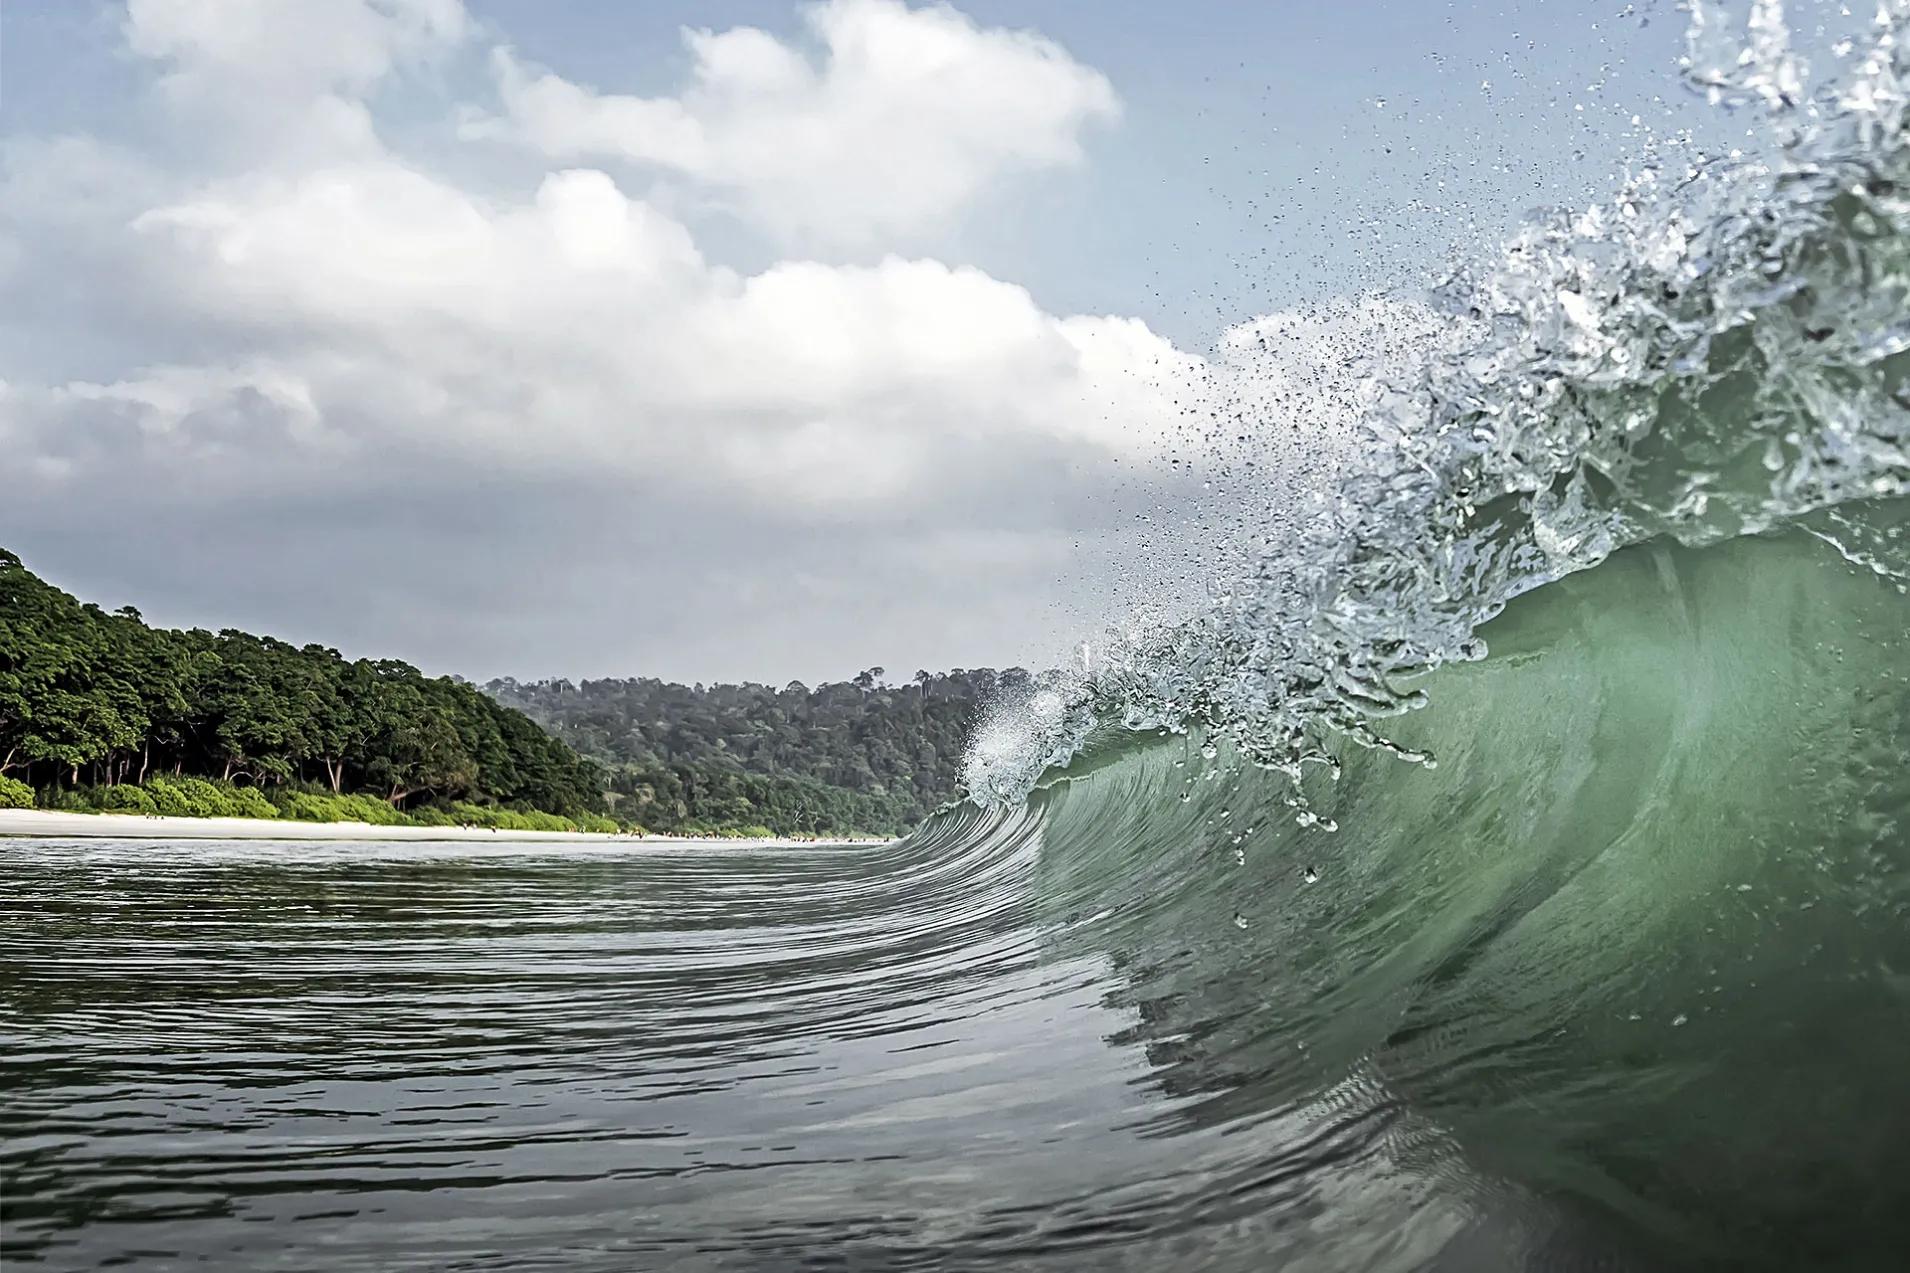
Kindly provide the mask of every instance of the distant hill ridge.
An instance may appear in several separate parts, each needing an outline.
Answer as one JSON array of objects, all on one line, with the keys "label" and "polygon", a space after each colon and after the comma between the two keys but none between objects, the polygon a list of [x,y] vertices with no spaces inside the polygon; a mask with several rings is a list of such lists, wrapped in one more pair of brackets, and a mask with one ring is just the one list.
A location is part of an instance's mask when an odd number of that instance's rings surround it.
[{"label": "distant hill ridge", "polygon": [[686,686],[650,678],[472,684],[455,677],[431,677],[396,659],[345,659],[335,650],[240,632],[154,629],[130,606],[113,612],[79,600],[32,574],[15,555],[0,548],[0,801],[82,811],[224,813],[316,819],[487,822],[538,813],[598,829],[606,810],[621,823],[667,833],[898,834],[960,793],[959,772],[969,731],[980,707],[998,693],[1026,687],[1031,675],[1020,668],[918,672],[908,684],[888,685],[879,666],[844,682]]},{"label": "distant hill ridge", "polygon": [[907,684],[885,684],[885,669],[874,666],[848,681],[823,683],[680,685],[652,678],[489,682],[483,688],[500,702],[522,711],[576,750],[605,766],[614,813],[663,831],[694,822],[721,824],[747,819],[783,832],[852,829],[884,834],[902,833],[940,805],[960,796],[960,769],[970,729],[981,706],[1000,693],[1025,687],[1032,678],[1025,669],[958,669],[945,673],[918,672]]}]

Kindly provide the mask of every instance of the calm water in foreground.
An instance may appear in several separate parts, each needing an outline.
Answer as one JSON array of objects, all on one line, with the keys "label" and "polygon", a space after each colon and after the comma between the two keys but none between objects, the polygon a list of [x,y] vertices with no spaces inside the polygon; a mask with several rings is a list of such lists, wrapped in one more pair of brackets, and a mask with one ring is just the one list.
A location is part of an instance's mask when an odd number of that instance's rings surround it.
[{"label": "calm water in foreground", "polygon": [[777,851],[641,846],[561,851],[464,845],[90,844],[0,841],[0,1006],[5,1026],[0,1131],[8,1261],[67,1270],[108,1266],[323,1269],[576,1268],[863,1268],[1044,1259],[1102,1268],[1109,1248],[1158,1259],[1213,1218],[1175,1208],[1201,1192],[1197,1176],[1256,1158],[1257,1135],[1191,1155],[1167,1132],[1174,1100],[1153,1083],[1133,1011],[1107,1006],[1107,961],[1054,953],[1027,894],[1028,853],[946,859],[870,846]]}]

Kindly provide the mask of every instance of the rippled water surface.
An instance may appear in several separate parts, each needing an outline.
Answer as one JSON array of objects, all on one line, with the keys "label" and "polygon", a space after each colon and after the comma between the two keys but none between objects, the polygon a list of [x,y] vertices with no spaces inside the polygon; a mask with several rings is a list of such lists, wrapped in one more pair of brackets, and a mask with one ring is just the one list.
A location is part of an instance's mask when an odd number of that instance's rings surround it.
[{"label": "rippled water surface", "polygon": [[[700,845],[549,852],[402,845],[1,843],[5,1099],[0,1104],[9,1257],[50,1267],[413,1268],[881,1267],[1044,1260],[1105,1268],[1105,1244],[1164,1255],[1180,1234],[1254,1214],[1268,1130],[1191,1150],[1166,1133],[1177,1101],[1154,1084],[1132,1010],[1108,1006],[1106,960],[1055,954],[1026,889],[1033,856],[1011,836],[985,853],[945,857],[903,847],[740,850]],[[1211,1176],[1239,1171],[1220,1197],[1201,1200]]]}]

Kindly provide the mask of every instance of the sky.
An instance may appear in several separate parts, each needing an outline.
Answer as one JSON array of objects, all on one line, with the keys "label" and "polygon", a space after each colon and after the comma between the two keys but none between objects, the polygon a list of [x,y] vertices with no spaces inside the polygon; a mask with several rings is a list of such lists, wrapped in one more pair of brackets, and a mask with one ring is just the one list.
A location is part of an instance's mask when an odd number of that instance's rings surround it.
[{"label": "sky", "polygon": [[[1410,306],[1453,257],[1479,252],[1530,208],[1595,199],[1653,133],[1729,130],[1677,86],[1681,18],[1670,3],[1382,0],[1300,3],[825,0],[811,4],[478,0],[0,0],[0,543],[68,591],[169,625],[242,628],[468,675],[780,680],[1051,661],[1129,596],[1114,581],[1147,574],[1135,521],[1202,498],[1186,463],[1239,332],[1375,293]],[[1271,402],[1250,427],[1306,434]]]}]

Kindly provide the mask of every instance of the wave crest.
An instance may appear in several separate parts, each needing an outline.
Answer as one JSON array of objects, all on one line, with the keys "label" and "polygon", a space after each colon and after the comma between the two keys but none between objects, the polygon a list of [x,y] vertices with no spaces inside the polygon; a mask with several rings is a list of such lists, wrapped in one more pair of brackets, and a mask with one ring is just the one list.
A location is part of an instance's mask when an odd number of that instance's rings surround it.
[{"label": "wave crest", "polygon": [[1658,535],[1697,545],[1816,517],[1809,529],[1878,572],[1902,575],[1902,543],[1834,510],[1851,502],[1903,495],[1910,459],[1910,0],[1886,0],[1864,42],[1843,48],[1843,73],[1809,92],[1777,2],[1757,0],[1740,35],[1710,0],[1694,0],[1684,70],[1691,85],[1721,105],[1762,107],[1775,147],[1771,161],[1646,159],[1609,200],[1582,212],[1535,215],[1488,264],[1455,274],[1431,299],[1448,323],[1401,356],[1394,322],[1371,323],[1367,355],[1346,359],[1335,391],[1305,405],[1334,412],[1351,443],[1264,532],[1249,564],[1214,583],[1200,613],[1172,622],[1137,621],[1106,636],[1093,667],[1058,675],[986,715],[967,758],[966,786],[983,803],[1021,800],[1045,773],[1109,733],[1195,730],[1295,779],[1311,764],[1333,765],[1324,741],[1335,735],[1431,763],[1385,738],[1383,718],[1420,704],[1413,679],[1445,663],[1484,657],[1475,629],[1517,596]]}]

